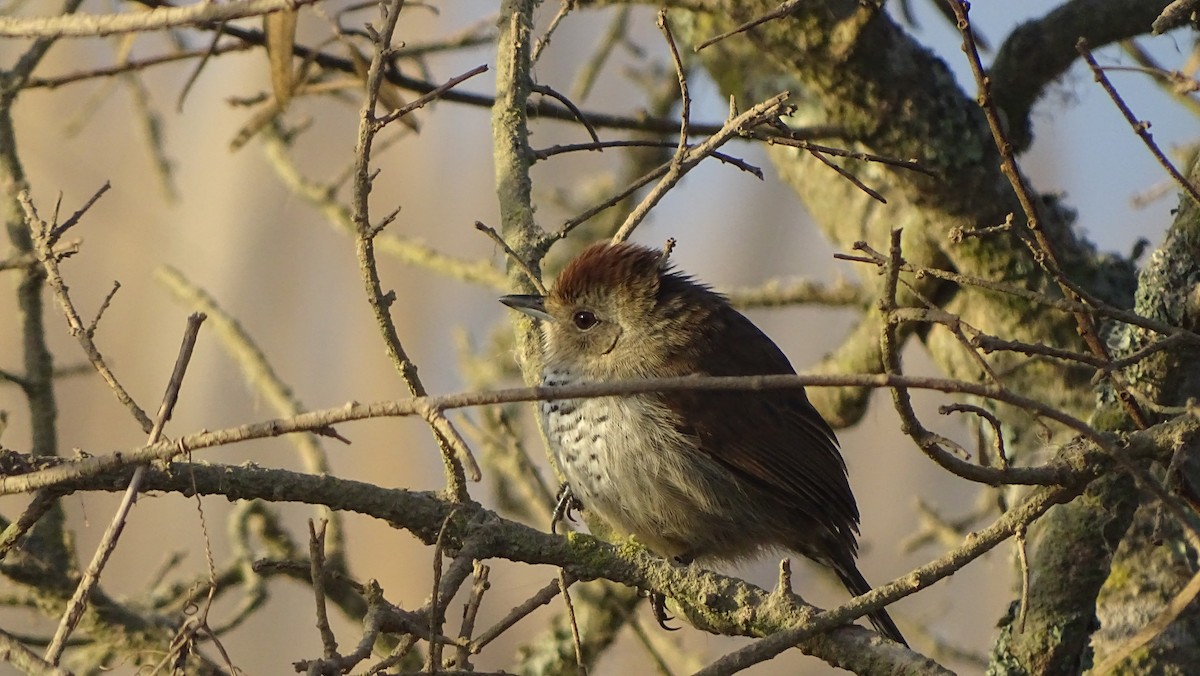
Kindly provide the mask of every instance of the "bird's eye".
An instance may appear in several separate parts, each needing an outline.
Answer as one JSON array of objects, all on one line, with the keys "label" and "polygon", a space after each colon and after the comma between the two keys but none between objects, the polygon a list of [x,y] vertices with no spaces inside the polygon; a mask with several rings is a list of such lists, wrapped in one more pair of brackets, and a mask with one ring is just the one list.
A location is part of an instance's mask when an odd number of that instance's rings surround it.
[{"label": "bird's eye", "polygon": [[579,329],[585,331],[590,329],[599,323],[599,319],[591,311],[585,310],[578,310],[572,316],[572,323]]}]

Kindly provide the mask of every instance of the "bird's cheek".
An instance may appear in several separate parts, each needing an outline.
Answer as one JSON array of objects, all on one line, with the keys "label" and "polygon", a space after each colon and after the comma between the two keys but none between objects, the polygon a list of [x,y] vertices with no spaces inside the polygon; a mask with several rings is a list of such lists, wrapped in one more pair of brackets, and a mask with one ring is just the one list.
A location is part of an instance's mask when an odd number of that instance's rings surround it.
[{"label": "bird's cheek", "polygon": [[607,355],[614,350],[622,334],[622,330],[618,327],[613,333],[611,337],[611,341],[603,351],[602,354]]}]

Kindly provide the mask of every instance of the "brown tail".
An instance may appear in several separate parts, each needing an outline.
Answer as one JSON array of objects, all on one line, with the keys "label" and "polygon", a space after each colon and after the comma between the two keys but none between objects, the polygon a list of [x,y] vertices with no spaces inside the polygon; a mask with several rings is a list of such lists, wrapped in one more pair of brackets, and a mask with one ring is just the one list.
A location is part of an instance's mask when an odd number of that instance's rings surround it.
[{"label": "brown tail", "polygon": [[[844,585],[853,595],[858,596],[872,590],[871,586],[852,563],[848,566],[834,566],[835,571]],[[894,622],[887,612],[883,608],[869,613],[869,620],[879,633],[892,640],[903,645],[908,646],[906,641]]]}]

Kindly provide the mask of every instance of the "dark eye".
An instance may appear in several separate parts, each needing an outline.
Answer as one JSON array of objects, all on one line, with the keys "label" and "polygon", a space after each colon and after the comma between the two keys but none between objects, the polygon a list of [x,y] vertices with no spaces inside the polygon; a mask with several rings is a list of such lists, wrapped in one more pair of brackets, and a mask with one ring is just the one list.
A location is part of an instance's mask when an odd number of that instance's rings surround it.
[{"label": "dark eye", "polygon": [[590,329],[599,323],[599,319],[591,311],[585,310],[578,310],[572,316],[572,323],[579,329],[585,331]]}]

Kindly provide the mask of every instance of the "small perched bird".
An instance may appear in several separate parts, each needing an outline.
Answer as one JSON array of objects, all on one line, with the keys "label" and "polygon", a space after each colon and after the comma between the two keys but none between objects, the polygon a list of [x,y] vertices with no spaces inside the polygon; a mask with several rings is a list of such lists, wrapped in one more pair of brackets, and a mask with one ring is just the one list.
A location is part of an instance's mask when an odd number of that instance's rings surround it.
[{"label": "small perched bird", "polygon": [[[834,433],[810,403],[802,388],[766,391],[681,391],[541,402],[541,409],[552,452],[574,498],[617,531],[632,535],[654,552],[683,561],[735,561],[772,548],[791,550],[833,569],[848,590],[857,596],[872,589],[855,566],[859,514]],[[544,322],[544,386],[697,375],[740,376],[796,373],[784,354],[761,330],[710,288],[671,268],[664,252],[637,245],[600,243],[588,247],[565,267],[549,295],[508,295],[499,300]],[[885,610],[870,614],[871,623],[886,637],[904,644],[903,636]]]}]

